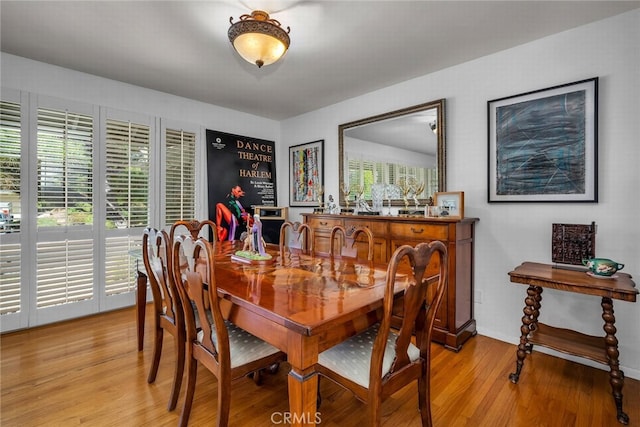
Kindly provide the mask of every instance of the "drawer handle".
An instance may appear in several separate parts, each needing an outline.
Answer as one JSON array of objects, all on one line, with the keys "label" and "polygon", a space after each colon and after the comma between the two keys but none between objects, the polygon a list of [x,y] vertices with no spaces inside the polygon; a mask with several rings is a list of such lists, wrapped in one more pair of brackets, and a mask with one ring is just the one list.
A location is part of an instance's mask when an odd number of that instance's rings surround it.
[{"label": "drawer handle", "polygon": [[325,226],[329,224],[326,222],[322,222],[321,220],[320,225]]},{"label": "drawer handle", "polygon": [[424,230],[424,228],[422,228],[418,230],[417,230],[412,227],[411,226],[411,231],[416,234],[419,234],[423,232]]}]

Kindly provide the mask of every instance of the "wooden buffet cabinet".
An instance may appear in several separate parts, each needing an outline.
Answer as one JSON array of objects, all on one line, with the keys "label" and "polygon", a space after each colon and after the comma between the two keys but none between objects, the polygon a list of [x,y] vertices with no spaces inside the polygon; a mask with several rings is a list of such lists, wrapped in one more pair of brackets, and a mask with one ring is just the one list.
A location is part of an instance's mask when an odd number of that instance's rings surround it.
[{"label": "wooden buffet cabinet", "polygon": [[[314,246],[316,251],[329,252],[330,232],[333,226],[342,225],[348,230],[358,226],[364,226],[370,229],[374,236],[374,262],[388,262],[391,256],[398,247],[405,244],[413,245],[438,239],[447,245],[449,253],[449,283],[447,292],[437,313],[433,335],[433,340],[454,351],[460,350],[464,342],[476,333],[476,324],[473,314],[474,252],[474,228],[477,218],[452,219],[444,218],[398,217],[385,216],[316,214],[302,214],[304,220],[314,231]],[[359,242],[358,251],[366,251],[366,243]],[[436,272],[437,266],[432,267]]]}]

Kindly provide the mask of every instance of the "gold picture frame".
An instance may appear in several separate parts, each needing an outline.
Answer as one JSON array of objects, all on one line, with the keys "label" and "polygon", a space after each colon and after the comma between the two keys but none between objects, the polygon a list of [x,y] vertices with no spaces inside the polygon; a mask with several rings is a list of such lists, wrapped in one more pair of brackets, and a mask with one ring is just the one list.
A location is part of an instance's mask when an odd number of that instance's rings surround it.
[{"label": "gold picture frame", "polygon": [[434,205],[440,207],[440,217],[446,217],[454,219],[464,219],[464,192],[459,191],[457,192],[436,192],[434,195]]}]

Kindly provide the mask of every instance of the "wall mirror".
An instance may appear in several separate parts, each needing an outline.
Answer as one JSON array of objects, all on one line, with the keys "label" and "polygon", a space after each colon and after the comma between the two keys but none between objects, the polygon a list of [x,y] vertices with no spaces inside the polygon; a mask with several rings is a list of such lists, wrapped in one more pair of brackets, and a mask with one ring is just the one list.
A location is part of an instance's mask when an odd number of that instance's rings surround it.
[{"label": "wall mirror", "polygon": [[352,206],[358,192],[375,210],[382,197],[384,205],[405,206],[405,199],[410,199],[412,207],[418,204],[423,207],[429,198],[436,192],[445,191],[445,99],[441,99],[339,125],[339,169],[340,205],[345,206],[345,192]]}]

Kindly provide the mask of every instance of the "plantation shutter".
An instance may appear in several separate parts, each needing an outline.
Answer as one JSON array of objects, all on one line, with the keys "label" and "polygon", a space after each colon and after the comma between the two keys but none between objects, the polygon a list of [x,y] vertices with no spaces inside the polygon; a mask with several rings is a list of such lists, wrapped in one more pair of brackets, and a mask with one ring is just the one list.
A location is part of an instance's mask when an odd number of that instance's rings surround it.
[{"label": "plantation shutter", "polygon": [[142,238],[140,228],[149,225],[149,190],[150,168],[149,158],[150,140],[150,126],[126,121],[106,119],[106,225],[107,233],[105,241],[105,289],[107,297],[134,291],[135,275],[135,261],[130,252],[140,246]]},{"label": "plantation shutter", "polygon": [[[356,186],[360,184],[362,173],[360,160],[356,159],[349,159],[348,164],[348,179],[347,183],[349,184],[350,188],[352,194],[354,193],[354,185]],[[352,195],[350,197],[353,198]]]},{"label": "plantation shutter", "polygon": [[165,137],[166,141],[165,150],[165,226],[169,226],[178,220],[183,219],[187,220],[195,218],[195,148],[196,134],[180,130],[166,129]]},{"label": "plantation shutter", "polygon": [[65,226],[81,224],[91,224],[93,216],[93,117],[61,111],[38,109],[38,226]]},{"label": "plantation shutter", "polygon": [[39,108],[37,122],[37,190],[38,234],[36,248],[36,274],[37,278],[36,303],[37,309],[92,299],[94,282],[94,253],[91,227],[93,220],[93,117],[62,110]]},{"label": "plantation shutter", "polygon": [[107,229],[118,228],[145,227],[149,222],[148,210],[149,192],[149,159],[150,131],[149,126],[115,120],[107,120],[106,129],[106,168],[107,190]]},{"label": "plantation shutter", "polygon": [[0,306],[0,315],[19,312],[21,307],[21,244],[18,236],[14,237],[13,233],[20,232],[20,220],[12,220],[11,216],[20,214],[20,170],[21,148],[21,113],[20,104],[1,101],[0,106],[0,209],[2,213],[2,224],[0,228],[0,233],[2,240],[0,247]]},{"label": "plantation shutter", "polygon": [[131,257],[130,253],[135,250],[141,251],[142,241],[140,236],[136,235],[106,237],[105,260],[105,287],[106,295],[110,296],[134,291],[136,272],[135,260]]},{"label": "plantation shutter", "polygon": [[93,239],[71,240],[67,239],[62,241],[44,242],[37,242],[37,279],[38,283],[37,296],[37,308],[41,308],[91,299],[93,295]]},{"label": "plantation shutter", "polygon": [[363,197],[367,199],[371,199],[371,187],[375,181],[375,162],[366,160],[362,161],[362,179],[360,185],[364,190]]}]

